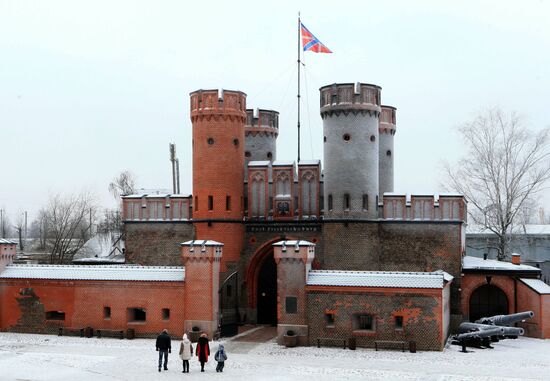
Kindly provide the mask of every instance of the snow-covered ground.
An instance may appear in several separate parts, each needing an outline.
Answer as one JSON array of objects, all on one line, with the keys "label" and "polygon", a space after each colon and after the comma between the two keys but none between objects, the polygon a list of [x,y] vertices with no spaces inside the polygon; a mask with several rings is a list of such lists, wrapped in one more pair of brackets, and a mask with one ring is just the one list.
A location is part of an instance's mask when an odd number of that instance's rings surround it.
[{"label": "snow-covered ground", "polygon": [[[128,340],[67,337],[27,334],[0,333],[0,380],[161,380],[204,380],[213,378],[231,380],[401,380],[546,380],[550,379],[550,340],[543,340],[523,338],[495,343],[495,349],[470,349],[471,353],[461,353],[459,347],[451,346],[443,352],[424,352],[412,353],[396,351],[375,351],[370,349],[346,350],[338,348],[317,348],[313,347],[285,348],[277,345],[273,342],[255,343],[228,340],[224,342],[229,357],[223,373],[216,373],[213,358],[208,362],[206,372],[201,374],[196,357],[191,361],[190,374],[181,374],[181,363],[177,355],[179,341],[173,341],[174,350],[169,359],[168,371],[157,372],[158,359],[154,340],[144,339]],[[212,352],[217,348],[218,342],[212,342],[211,346]]]}]

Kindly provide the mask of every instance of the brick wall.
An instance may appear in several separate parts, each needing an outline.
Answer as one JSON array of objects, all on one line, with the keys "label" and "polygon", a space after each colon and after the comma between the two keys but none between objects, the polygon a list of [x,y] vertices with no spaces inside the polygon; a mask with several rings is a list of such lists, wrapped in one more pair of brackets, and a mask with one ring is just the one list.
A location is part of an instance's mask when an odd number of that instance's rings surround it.
[{"label": "brick wall", "polygon": [[[136,282],[114,281],[66,281],[44,280],[15,280],[3,280],[0,285],[1,298],[0,321],[2,330],[33,333],[49,332],[54,333],[59,326],[78,328],[90,326],[95,329],[110,329],[125,330],[132,327],[138,336],[154,337],[165,328],[172,334],[180,338],[183,333],[183,306],[184,282]],[[127,312],[127,308],[142,308],[146,310],[146,322],[129,322]],[[60,311],[65,313],[65,320],[45,320],[47,311]],[[104,315],[104,307],[111,307],[111,316],[107,320]],[[170,309],[169,319],[163,320],[162,309]]]},{"label": "brick wall", "polygon": [[[309,340],[311,345],[315,345],[318,337],[343,339],[356,338],[358,346],[367,347],[374,347],[374,340],[383,340],[416,341],[419,350],[441,350],[443,341],[442,336],[442,290],[432,290],[420,289],[414,290],[392,289],[363,289],[354,291],[316,290],[311,286],[308,297]],[[375,322],[373,331],[354,330],[354,315],[360,313],[373,315]],[[328,326],[324,316],[326,312],[334,313],[334,323],[332,327]],[[403,329],[399,330],[395,328],[395,316],[403,316]]]},{"label": "brick wall", "polygon": [[123,225],[126,236],[126,263],[133,264],[160,266],[182,266],[180,244],[181,243],[188,240],[194,239],[194,228],[191,222],[170,222],[148,223],[137,223],[127,222]]}]

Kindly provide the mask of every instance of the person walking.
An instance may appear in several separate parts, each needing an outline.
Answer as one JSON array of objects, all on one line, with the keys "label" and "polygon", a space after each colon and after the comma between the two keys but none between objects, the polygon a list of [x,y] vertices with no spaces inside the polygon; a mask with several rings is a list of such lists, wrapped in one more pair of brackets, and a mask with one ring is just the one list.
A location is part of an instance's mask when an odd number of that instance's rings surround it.
[{"label": "person walking", "polygon": [[188,338],[186,334],[183,335],[183,340],[180,346],[179,355],[183,362],[183,369],[182,373],[189,373],[189,361],[193,354],[193,347],[191,342]]},{"label": "person walking", "polygon": [[226,353],[224,349],[224,345],[220,344],[218,349],[215,354],[214,358],[218,363],[216,369],[217,372],[223,372],[224,364],[224,363],[227,359],[227,357]]},{"label": "person walking", "polygon": [[164,370],[168,370],[167,366],[168,360],[168,353],[171,353],[171,339],[168,333],[167,329],[164,329],[161,334],[157,337],[156,342],[156,351],[159,352],[158,371],[161,372],[162,361],[164,356]]},{"label": "person walking", "polygon": [[210,354],[209,342],[206,334],[203,333],[198,340],[196,352],[196,354],[198,358],[201,365],[201,372],[204,372],[204,364],[208,361],[208,357]]}]

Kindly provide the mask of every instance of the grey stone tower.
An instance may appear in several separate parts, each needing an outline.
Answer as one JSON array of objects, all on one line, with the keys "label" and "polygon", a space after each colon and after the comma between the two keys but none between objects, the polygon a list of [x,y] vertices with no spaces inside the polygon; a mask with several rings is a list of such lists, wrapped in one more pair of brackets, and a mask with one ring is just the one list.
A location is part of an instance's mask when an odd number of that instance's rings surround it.
[{"label": "grey stone tower", "polygon": [[324,218],[378,218],[377,203],[379,188],[379,124],[381,88],[375,85],[359,83],[354,83],[326,85],[320,89],[320,96],[321,116],[323,120],[324,144]]},{"label": "grey stone tower", "polygon": [[245,165],[250,161],[263,161],[267,160],[272,161],[276,160],[276,141],[278,134],[279,115],[278,111],[257,109],[258,110],[246,109],[247,116],[245,124]]},{"label": "grey stone tower", "polygon": [[379,123],[379,197],[382,197],[385,192],[394,192],[394,136],[396,132],[396,107],[388,106],[381,106],[381,111]]}]

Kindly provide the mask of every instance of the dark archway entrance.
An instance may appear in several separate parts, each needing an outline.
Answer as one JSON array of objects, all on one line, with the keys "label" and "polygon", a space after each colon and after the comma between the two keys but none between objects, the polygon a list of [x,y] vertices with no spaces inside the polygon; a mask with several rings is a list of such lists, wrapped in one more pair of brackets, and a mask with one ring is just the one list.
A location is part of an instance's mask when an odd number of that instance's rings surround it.
[{"label": "dark archway entrance", "polygon": [[257,324],[269,324],[273,325],[277,324],[277,267],[273,255],[273,251],[272,251],[263,261],[259,270],[257,280]]},{"label": "dark archway entrance", "polygon": [[476,289],[471,295],[469,305],[469,313],[470,321],[475,321],[483,317],[487,317],[497,315],[508,314],[509,311],[508,306],[508,300],[506,295],[499,287],[487,284]]}]

